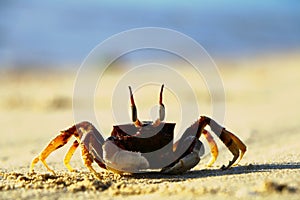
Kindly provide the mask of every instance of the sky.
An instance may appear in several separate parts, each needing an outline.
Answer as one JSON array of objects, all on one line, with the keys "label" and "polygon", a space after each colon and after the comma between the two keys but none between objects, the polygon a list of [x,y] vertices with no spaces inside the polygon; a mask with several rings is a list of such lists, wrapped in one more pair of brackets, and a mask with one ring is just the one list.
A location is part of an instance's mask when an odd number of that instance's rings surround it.
[{"label": "sky", "polygon": [[274,0],[258,1],[260,0],[244,1],[233,0],[223,1],[212,0],[198,1],[173,1],[169,0],[163,1],[140,1],[136,0],[124,1],[98,1],[94,0],[80,1],[70,1],[47,0],[43,1],[33,0],[22,1],[16,0],[1,0],[0,5],[0,67],[20,67],[33,64],[41,66],[61,66],[65,64],[78,65],[96,45],[113,35],[134,28],[149,27],[158,27],[169,28],[183,33],[194,39],[202,45],[212,57],[235,57],[259,55],[277,51],[286,51],[300,48],[300,2],[296,0],[288,0],[284,1]]}]

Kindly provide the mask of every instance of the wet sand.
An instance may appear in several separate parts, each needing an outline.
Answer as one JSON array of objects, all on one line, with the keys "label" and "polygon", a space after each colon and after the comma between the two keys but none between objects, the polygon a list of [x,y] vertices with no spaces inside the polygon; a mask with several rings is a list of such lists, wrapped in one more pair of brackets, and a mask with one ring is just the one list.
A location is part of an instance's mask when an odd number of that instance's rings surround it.
[{"label": "wet sand", "polygon": [[[232,155],[220,144],[220,155],[213,167],[206,169],[205,164],[209,160],[209,156],[204,157],[192,171],[181,175],[163,175],[156,172],[122,176],[105,171],[96,166],[96,170],[101,174],[101,180],[96,179],[82,164],[79,151],[76,152],[71,163],[79,172],[68,172],[63,164],[63,158],[68,148],[64,147],[53,154],[47,159],[50,166],[56,170],[56,175],[49,174],[40,163],[35,168],[36,174],[28,173],[29,165],[31,161],[60,130],[73,124],[72,102],[73,84],[77,72],[46,73],[38,72],[1,72],[0,86],[0,121],[1,125],[0,156],[0,199],[124,199],[149,199],[153,198],[174,199],[208,199],[212,198],[227,199],[299,199],[300,191],[300,148],[299,144],[300,136],[300,111],[299,107],[300,97],[300,54],[297,52],[284,55],[271,55],[247,60],[227,61],[217,59],[216,63],[220,69],[220,73],[223,80],[226,96],[226,110],[224,126],[235,133],[244,141],[248,148],[246,155],[239,165],[228,170],[219,170],[223,164],[227,164]],[[209,100],[205,100],[202,107],[202,114],[210,115]],[[102,128],[105,133],[110,133],[111,120],[108,116]],[[110,113],[110,105],[99,105],[102,113]],[[205,91],[199,90],[199,94],[205,96]]]}]

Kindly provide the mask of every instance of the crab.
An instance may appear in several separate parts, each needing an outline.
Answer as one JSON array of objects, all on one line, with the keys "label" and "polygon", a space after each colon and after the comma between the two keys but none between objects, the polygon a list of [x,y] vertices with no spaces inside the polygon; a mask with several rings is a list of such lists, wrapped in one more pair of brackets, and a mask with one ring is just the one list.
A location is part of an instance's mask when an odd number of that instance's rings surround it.
[{"label": "crab", "polygon": [[118,173],[137,173],[149,170],[160,170],[161,173],[172,174],[179,174],[187,172],[198,164],[203,153],[204,146],[199,138],[202,134],[209,144],[211,158],[207,164],[208,167],[212,166],[218,157],[218,148],[212,134],[204,128],[208,125],[211,129],[227,147],[234,156],[228,165],[220,167],[225,170],[238,163],[243,157],[246,151],[246,145],[235,135],[220,125],[214,120],[206,116],[201,116],[188,128],[184,132],[178,141],[174,141],[174,133],[175,123],[164,122],[165,118],[165,107],[163,103],[163,93],[164,85],[162,85],[159,96],[159,117],[154,121],[139,121],[137,113],[137,109],[131,87],[129,87],[132,123],[118,125],[114,125],[110,136],[105,140],[97,129],[89,122],[85,121],[78,123],[63,131],[51,141],[39,155],[34,158],[30,166],[30,172],[34,173],[34,167],[40,160],[49,172],[56,173],[46,164],[46,158],[54,151],[65,145],[74,136],[75,140],[64,158],[64,164],[70,172],[75,171],[70,164],[70,160],[78,146],[80,146],[82,157],[84,164],[92,173],[98,177],[97,171],[93,168],[92,163],[96,162],[101,168]]}]

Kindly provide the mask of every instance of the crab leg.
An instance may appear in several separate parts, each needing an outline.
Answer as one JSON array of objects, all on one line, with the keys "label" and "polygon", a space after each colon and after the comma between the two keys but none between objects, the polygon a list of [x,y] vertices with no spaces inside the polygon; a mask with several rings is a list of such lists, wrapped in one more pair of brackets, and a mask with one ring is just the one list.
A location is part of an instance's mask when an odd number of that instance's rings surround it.
[{"label": "crab leg", "polygon": [[[196,137],[199,138],[204,131],[205,126],[208,125],[210,126],[212,131],[217,134],[217,135],[230,151],[233,155],[233,159],[231,160],[227,166],[222,166],[222,169],[227,169],[231,167],[237,160],[240,157],[239,161],[241,160],[246,151],[246,145],[236,136],[232,133],[228,131],[223,127],[218,124],[217,122],[210,118],[205,116],[201,116],[198,120],[185,131],[181,139],[179,140],[183,141],[186,138],[190,136],[194,136],[196,133]],[[212,153],[213,155],[212,162],[216,157],[217,153]],[[214,142],[209,142],[214,148],[215,144],[212,143]],[[204,136],[208,136],[207,133],[204,133]],[[210,151],[214,151],[213,149]]]},{"label": "crab leg", "polygon": [[[224,129],[221,134],[220,137],[220,138],[223,142],[228,148],[232,153],[234,156],[233,160],[229,162],[228,166],[222,166],[222,169],[227,169],[234,164],[237,159],[239,159],[238,160],[235,165],[237,165],[243,157],[247,149],[245,144],[236,136],[232,133]],[[240,151],[240,156],[239,153],[239,149]]]},{"label": "crab leg", "polygon": [[71,134],[62,131],[61,134],[54,138],[39,155],[33,159],[33,160],[30,167],[30,172],[31,172],[35,171],[33,170],[35,165],[40,160],[47,169],[49,171],[54,174],[56,173],[47,165],[47,164],[45,160],[51,153],[57,149],[58,149],[67,143],[71,137]]},{"label": "crab leg", "polygon": [[98,166],[105,168],[105,164],[103,163],[102,154],[102,145],[104,142],[104,140],[100,134],[91,123],[87,122],[82,122],[75,125],[66,130],[62,131],[60,135],[56,136],[45,148],[38,156],[34,158],[31,164],[30,168],[30,172],[34,172],[34,167],[37,162],[41,161],[47,169],[49,171],[54,174],[56,173],[47,165],[45,160],[51,153],[63,146],[70,140],[73,135],[76,139],[76,140],[71,147],[65,157],[64,162],[69,171],[73,171],[73,169],[69,163],[73,154],[79,145],[80,145],[82,152],[82,157],[84,164],[88,167],[90,171],[97,175],[96,171],[92,167],[91,165],[94,160],[100,165]]},{"label": "crab leg", "polygon": [[[237,160],[240,161],[245,153],[247,148],[245,144],[236,136],[232,133],[227,130],[223,127],[218,124],[217,122],[210,118],[205,116],[203,116],[198,120],[199,126],[203,131],[203,128],[207,125],[211,126],[212,131],[214,131],[221,140],[224,143],[234,156],[227,166],[222,165],[222,169],[227,169],[231,167],[236,161],[239,157],[241,159]],[[235,163],[238,164],[238,163],[239,162]]]},{"label": "crab leg", "polygon": [[70,161],[74,153],[79,145],[78,141],[76,140],[75,140],[67,153],[64,159],[64,163],[68,170],[71,172],[76,171],[71,167],[70,162]]},{"label": "crab leg", "polygon": [[209,162],[207,163],[207,167],[211,167],[214,163],[216,160],[218,156],[218,148],[216,143],[214,139],[210,133],[210,132],[204,129],[203,129],[202,133],[206,139],[209,145],[211,152],[211,158]]},{"label": "crab leg", "polygon": [[136,127],[138,127],[142,126],[142,124],[138,119],[137,114],[137,110],[134,99],[131,87],[129,86],[130,97],[131,105],[132,116],[132,120],[134,123]]}]

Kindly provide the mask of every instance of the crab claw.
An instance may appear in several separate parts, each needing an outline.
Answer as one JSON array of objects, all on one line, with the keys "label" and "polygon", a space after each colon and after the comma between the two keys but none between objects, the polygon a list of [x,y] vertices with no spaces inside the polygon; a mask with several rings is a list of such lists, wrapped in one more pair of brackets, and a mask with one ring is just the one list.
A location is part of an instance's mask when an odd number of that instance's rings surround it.
[{"label": "crab claw", "polygon": [[106,141],[103,146],[103,157],[105,161],[107,166],[114,171],[122,172],[126,171],[132,173],[136,172],[140,170],[149,168],[149,163],[146,158],[142,156],[140,152],[133,152],[124,150],[118,147],[111,141]]},{"label": "crab claw", "polygon": [[188,143],[190,139],[190,142],[195,141],[195,144],[191,152],[177,161],[174,165],[165,167],[161,171],[161,173],[170,174],[181,174],[189,170],[197,165],[200,161],[200,155],[204,154],[203,153],[202,148],[202,144],[199,140],[192,136],[190,136],[184,141]]}]

